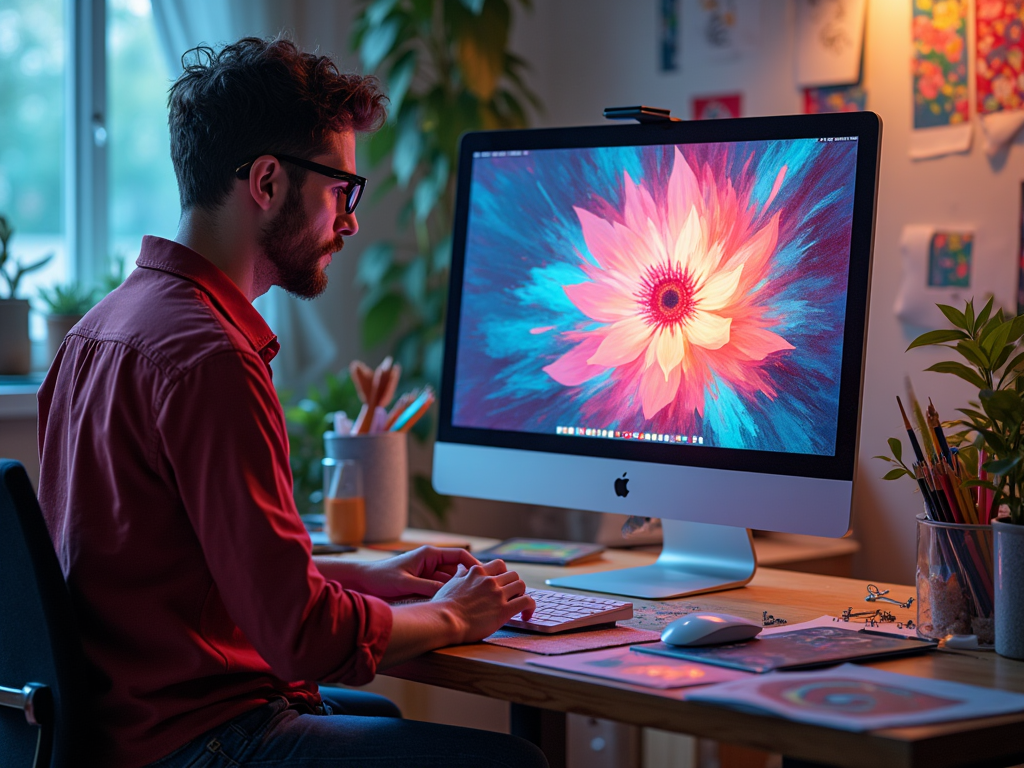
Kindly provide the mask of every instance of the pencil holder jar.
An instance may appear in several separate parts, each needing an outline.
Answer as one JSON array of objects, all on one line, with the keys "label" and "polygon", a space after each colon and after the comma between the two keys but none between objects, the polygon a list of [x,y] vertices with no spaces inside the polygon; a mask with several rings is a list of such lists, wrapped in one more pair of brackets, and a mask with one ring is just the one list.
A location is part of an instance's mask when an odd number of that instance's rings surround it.
[{"label": "pencil holder jar", "polygon": [[976,634],[980,648],[994,645],[993,543],[991,526],[938,522],[921,513],[917,518],[917,562],[916,577],[918,616],[917,634],[923,638],[937,640],[951,634]]},{"label": "pencil holder jar", "polygon": [[324,434],[325,457],[336,460],[355,459],[361,464],[365,505],[365,543],[394,542],[400,538],[408,523],[409,489],[408,454],[408,434],[404,432],[388,432],[359,435],[347,435],[329,431]]}]

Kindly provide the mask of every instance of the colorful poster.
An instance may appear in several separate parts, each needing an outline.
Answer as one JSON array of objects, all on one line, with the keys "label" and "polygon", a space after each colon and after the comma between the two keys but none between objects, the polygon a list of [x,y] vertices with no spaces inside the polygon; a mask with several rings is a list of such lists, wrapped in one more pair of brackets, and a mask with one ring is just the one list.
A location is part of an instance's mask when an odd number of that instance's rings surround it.
[{"label": "colorful poster", "polygon": [[804,114],[812,114],[865,111],[867,92],[859,85],[853,86],[841,86],[804,89]]},{"label": "colorful poster", "polygon": [[866,0],[797,0],[796,78],[798,86],[807,87],[854,84],[860,81],[866,10]]},{"label": "colorful poster", "polygon": [[742,94],[723,95],[700,97],[694,97],[692,104],[693,119],[698,120],[729,118],[737,118],[742,116]]},{"label": "colorful poster", "polygon": [[969,109],[966,33],[968,0],[914,0],[913,7],[913,126],[910,156],[919,159],[966,151],[970,148],[971,136]]},{"label": "colorful poster", "polygon": [[977,0],[976,17],[976,80],[977,110],[981,120],[986,141],[986,152],[991,155],[1006,147],[1024,123],[1024,36],[1024,0]]},{"label": "colorful poster", "polygon": [[946,321],[936,304],[960,306],[971,297],[971,272],[973,257],[974,233],[970,227],[945,227],[941,231],[930,225],[909,225],[904,228],[901,243],[903,264],[902,277],[895,304],[894,311],[899,320],[917,327],[928,328],[942,327]]},{"label": "colorful poster", "polygon": [[748,673],[668,658],[653,658],[648,655],[639,654],[627,647],[620,648],[541,659],[528,659],[526,663],[570,672],[620,681],[657,689],[671,689],[710,684],[745,678]]},{"label": "colorful poster", "polygon": [[973,232],[952,232],[940,231],[932,235],[929,252],[928,286],[933,287],[970,287]]},{"label": "colorful poster", "polygon": [[1024,314],[1024,182],[1021,186],[1020,210],[1018,247],[1019,267],[1018,288],[1017,315]]},{"label": "colorful poster", "polygon": [[738,59],[758,46],[761,26],[761,0],[687,0],[687,14],[688,46],[696,60],[729,61]]},{"label": "colorful poster", "polygon": [[660,25],[659,33],[660,53],[659,63],[661,72],[669,72],[678,70],[679,6],[679,0],[661,0],[659,17]]}]

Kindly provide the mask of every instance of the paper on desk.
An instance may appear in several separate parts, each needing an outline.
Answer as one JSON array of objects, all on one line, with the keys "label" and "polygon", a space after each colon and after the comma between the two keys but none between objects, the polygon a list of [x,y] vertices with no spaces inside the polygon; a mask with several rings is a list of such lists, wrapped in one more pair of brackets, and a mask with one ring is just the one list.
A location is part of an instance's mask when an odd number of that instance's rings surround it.
[{"label": "paper on desk", "polygon": [[796,624],[783,624],[767,627],[760,633],[759,637],[808,628],[837,626],[841,628],[855,630],[869,630],[874,633],[889,634],[902,637],[917,638],[916,627],[899,626],[894,622],[879,622],[873,625],[854,621],[844,622],[840,618],[827,615],[823,615],[819,618]]},{"label": "paper on desk", "polygon": [[670,689],[702,685],[733,680],[750,676],[750,673],[675,659],[660,658],[634,653],[627,647],[609,649],[550,658],[528,659],[527,663],[549,668],[620,681],[658,689]]},{"label": "paper on desk", "polygon": [[854,664],[844,664],[835,668],[811,672],[775,672],[696,689],[686,695],[688,700],[711,702],[747,711],[754,710],[794,720],[850,731],[858,731],[916,725],[998,715],[1024,711],[1024,695],[946,681],[909,676]]}]

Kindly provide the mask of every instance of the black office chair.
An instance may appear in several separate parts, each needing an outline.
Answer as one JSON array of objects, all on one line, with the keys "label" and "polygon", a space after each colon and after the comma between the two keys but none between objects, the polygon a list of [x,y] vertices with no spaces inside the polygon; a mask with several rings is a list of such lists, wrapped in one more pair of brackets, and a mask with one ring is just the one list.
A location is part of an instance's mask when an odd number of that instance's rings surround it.
[{"label": "black office chair", "polygon": [[4,768],[58,768],[88,764],[83,757],[85,722],[88,706],[85,697],[85,670],[80,641],[73,617],[70,597],[34,492],[23,466],[17,461],[0,459],[0,765]]}]

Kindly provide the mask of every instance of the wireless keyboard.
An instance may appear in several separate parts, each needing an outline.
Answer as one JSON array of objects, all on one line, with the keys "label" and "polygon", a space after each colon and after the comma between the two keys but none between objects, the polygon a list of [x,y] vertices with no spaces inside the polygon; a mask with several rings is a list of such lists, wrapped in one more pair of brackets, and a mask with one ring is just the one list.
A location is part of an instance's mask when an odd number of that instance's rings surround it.
[{"label": "wireless keyboard", "polygon": [[535,600],[537,607],[529,621],[523,620],[521,612],[512,617],[504,626],[548,634],[597,625],[609,624],[622,620],[627,620],[633,618],[633,607],[631,602],[622,602],[600,597],[571,594],[547,590],[527,589],[526,593]]}]

